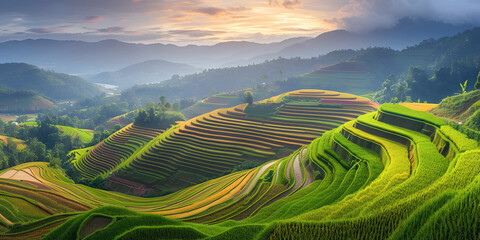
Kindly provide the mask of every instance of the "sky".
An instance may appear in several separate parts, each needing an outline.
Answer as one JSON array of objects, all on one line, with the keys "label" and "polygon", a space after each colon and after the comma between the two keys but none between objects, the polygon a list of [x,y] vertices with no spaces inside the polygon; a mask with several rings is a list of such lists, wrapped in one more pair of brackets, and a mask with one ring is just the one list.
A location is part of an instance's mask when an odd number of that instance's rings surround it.
[{"label": "sky", "polygon": [[121,41],[139,43],[170,43],[183,46],[188,44],[209,45],[226,41],[250,41],[264,43],[279,41],[294,37],[314,37],[324,32],[339,29],[345,29],[357,32],[364,32],[379,28],[388,28],[394,26],[402,17],[421,18],[456,24],[473,24],[480,25],[480,0],[230,0],[226,1],[212,0],[0,0],[0,41],[46,38],[50,39],[96,41],[107,39],[116,39]]}]

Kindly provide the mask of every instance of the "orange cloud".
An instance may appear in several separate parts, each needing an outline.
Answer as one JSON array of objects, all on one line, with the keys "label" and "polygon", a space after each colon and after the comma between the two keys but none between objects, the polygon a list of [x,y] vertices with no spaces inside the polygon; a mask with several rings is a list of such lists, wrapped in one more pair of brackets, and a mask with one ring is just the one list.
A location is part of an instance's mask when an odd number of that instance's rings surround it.
[{"label": "orange cloud", "polygon": [[292,9],[301,5],[302,4],[300,0],[280,0],[280,3],[279,0],[269,0],[269,4],[272,6],[282,6],[289,9]]}]

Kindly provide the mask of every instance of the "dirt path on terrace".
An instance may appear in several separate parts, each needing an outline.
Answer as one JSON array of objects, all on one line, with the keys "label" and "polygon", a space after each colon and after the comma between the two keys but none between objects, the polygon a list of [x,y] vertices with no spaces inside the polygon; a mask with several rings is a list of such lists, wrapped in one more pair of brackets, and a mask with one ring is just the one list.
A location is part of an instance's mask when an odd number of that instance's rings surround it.
[{"label": "dirt path on terrace", "polygon": [[[315,180],[313,176],[310,171],[309,172],[307,168],[305,168],[306,177],[305,182],[301,188],[304,188],[308,186]],[[307,151],[306,147],[302,152],[302,160],[305,165],[306,158],[305,160],[305,155]]]},{"label": "dirt path on terrace", "polygon": [[39,183],[41,183],[38,179],[34,177],[30,169],[29,173],[24,170],[19,170],[11,169],[1,175],[0,174],[0,178],[4,178],[16,180],[24,180]]},{"label": "dirt path on terrace", "polygon": [[288,180],[292,179],[290,177],[290,173],[291,165],[292,167],[294,161],[291,160],[296,157],[294,156],[292,156],[292,157],[287,164],[288,164],[286,170],[286,177]]},{"label": "dirt path on terrace", "polygon": [[[251,180],[250,181],[249,185],[243,190],[237,194],[236,195],[235,199],[236,199],[242,195],[248,193],[255,184],[258,179],[266,170],[267,169],[271,166],[278,162],[278,160],[269,163],[263,166],[258,172],[255,177]],[[277,173],[278,175],[278,170]]]},{"label": "dirt path on terrace", "polygon": [[[294,161],[291,161],[293,165],[293,169],[295,176],[295,183],[293,187],[274,198],[265,204],[263,207],[265,207],[287,196],[291,193],[303,185],[303,176],[300,163],[300,159],[299,158],[300,154],[298,154],[291,158],[295,158]],[[290,167],[290,161],[288,164],[289,164]]]},{"label": "dirt path on terrace", "polygon": [[479,99],[478,101],[476,101],[468,105],[460,112],[454,116],[450,118],[454,121],[458,121],[457,122],[460,120],[459,117],[472,107],[476,102],[480,101]]},{"label": "dirt path on terrace", "polygon": [[296,190],[302,186],[303,184],[303,175],[300,159],[301,154],[297,154],[293,163],[293,170],[295,179],[295,183],[293,187],[291,189],[284,193],[285,194],[289,195],[292,192]]},{"label": "dirt path on terrace", "polygon": [[[306,177],[305,183],[303,183],[303,176],[302,167],[300,161],[301,161],[305,162],[305,156],[307,149],[304,149],[301,153],[294,156],[294,161],[292,161],[294,175],[295,179],[295,183],[294,186],[290,188],[290,189],[274,198],[266,204],[265,203],[264,207],[269,205],[289,195],[298,189],[307,187],[309,185],[314,181],[314,179],[311,173],[305,169]],[[278,177],[278,170],[277,172],[277,179]],[[300,156],[303,158],[300,160]],[[289,165],[290,167],[290,162]]]},{"label": "dirt path on terrace", "polygon": [[12,225],[13,223],[9,220],[6,218],[0,213],[0,218],[1,218],[6,222],[8,223],[6,224]]}]

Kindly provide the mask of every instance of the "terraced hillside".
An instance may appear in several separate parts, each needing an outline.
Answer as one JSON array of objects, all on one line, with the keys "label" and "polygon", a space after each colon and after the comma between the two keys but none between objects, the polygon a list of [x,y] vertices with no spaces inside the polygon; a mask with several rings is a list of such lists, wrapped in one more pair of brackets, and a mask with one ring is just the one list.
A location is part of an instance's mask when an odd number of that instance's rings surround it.
[{"label": "terraced hillside", "polygon": [[199,181],[204,176],[214,176],[233,169],[247,160],[254,160],[262,162],[286,156],[303,145],[307,144],[327,131],[339,126],[343,123],[354,119],[360,115],[375,110],[376,105],[366,99],[354,95],[329,91],[311,90],[300,90],[281,95],[257,104],[248,106],[244,104],[226,109],[219,109],[181,123],[169,129],[139,150],[125,151],[118,151],[123,157],[113,157],[108,153],[104,155],[95,148],[87,155],[78,159],[75,163],[78,169],[86,176],[92,178],[99,175],[105,176],[121,165],[127,170],[131,169],[135,170],[135,174],[114,174],[133,182],[143,184],[150,188],[163,185],[176,179],[194,175],[199,176],[184,185],[190,185]]},{"label": "terraced hillside", "polygon": [[[4,232],[2,238],[25,236],[40,236],[48,232],[44,239],[76,239],[84,236],[88,239],[149,239],[157,237],[180,239],[366,239],[470,239],[478,237],[480,193],[480,150],[477,142],[456,131],[432,115],[397,105],[384,104],[378,110],[361,116],[325,133],[307,146],[299,149],[289,156],[266,163],[259,167],[230,174],[165,196],[153,198],[143,198],[105,191],[74,184],[57,169],[48,167],[46,163],[30,163],[0,172],[0,181],[0,190],[7,197],[0,202]],[[69,212],[86,210],[96,208],[82,214]],[[28,206],[32,214],[24,215]],[[124,208],[104,205],[116,205]]]},{"label": "terraced hillside", "polygon": [[183,113],[187,119],[193,118],[198,116],[215,110],[221,108],[227,108],[235,106],[242,103],[243,90],[239,91],[235,91],[216,94],[203,100],[199,101],[193,105],[189,107],[182,110],[182,114]]},{"label": "terraced hillside", "polygon": [[35,92],[22,92],[4,93],[0,86],[0,112],[11,113],[37,113],[48,109],[58,107],[50,100],[49,100]]},{"label": "terraced hillside", "polygon": [[[84,144],[89,143],[93,138],[93,132],[92,130],[84,129],[77,128],[69,126],[55,125],[60,131],[62,135],[63,136],[67,135],[71,137],[74,139],[78,138],[79,141]],[[30,121],[28,122],[24,122],[19,124],[19,126],[25,127],[26,126],[37,126],[37,122],[35,121]]]},{"label": "terraced hillside", "polygon": [[281,89],[315,88],[320,89],[327,89],[337,91],[343,91],[359,95],[367,94],[371,92],[371,89],[375,89],[379,84],[375,74],[370,73],[367,67],[361,62],[341,62],[310,73],[287,79],[287,81],[281,84],[277,83]]},{"label": "terraced hillside", "polygon": [[93,138],[93,131],[91,130],[75,128],[74,127],[66,126],[56,125],[58,129],[62,132],[62,135],[66,135],[70,136],[74,139],[77,138],[83,143],[90,143]]},{"label": "terraced hillside", "polygon": [[[130,124],[116,132],[106,139],[97,145],[89,149],[81,150],[85,153],[79,156],[75,156],[73,163],[80,172],[85,176],[93,178],[98,175],[106,175],[118,167],[127,159],[147,143],[164,131],[161,130],[153,129],[136,126],[132,124]],[[77,155],[81,153],[80,151],[73,151],[71,155]]]},{"label": "terraced hillside", "polygon": [[138,110],[134,110],[124,114],[114,117],[99,125],[95,127],[96,132],[97,131],[102,131],[106,129],[109,130],[114,128],[117,124],[122,126],[126,126],[134,122],[134,117],[137,111]]},{"label": "terraced hillside", "polygon": [[20,139],[0,135],[0,144],[2,144],[6,145],[10,142],[14,142],[17,146],[18,151],[23,149],[27,147],[26,146],[25,141],[24,141]]}]

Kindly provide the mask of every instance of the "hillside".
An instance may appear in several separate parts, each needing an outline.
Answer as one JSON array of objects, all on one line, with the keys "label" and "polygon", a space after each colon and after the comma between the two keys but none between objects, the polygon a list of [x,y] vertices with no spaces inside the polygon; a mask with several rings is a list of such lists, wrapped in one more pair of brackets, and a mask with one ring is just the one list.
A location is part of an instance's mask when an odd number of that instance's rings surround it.
[{"label": "hillside", "polygon": [[419,18],[414,19],[408,18],[402,18],[393,28],[381,28],[371,31],[358,33],[341,30],[336,30],[324,33],[314,38],[289,46],[272,56],[295,57],[293,56],[309,57],[324,54],[333,50],[342,49],[357,49],[373,47],[388,47],[399,50],[416,44],[427,39],[437,39],[447,36],[451,36],[474,27],[470,25],[456,25],[432,21]]},{"label": "hillside", "polygon": [[[133,101],[132,98],[140,98],[143,104],[149,101],[156,101],[159,96],[165,96],[169,99],[177,100],[184,98],[190,98],[203,99],[219,93],[254,87],[268,83],[307,73],[338,62],[346,60],[357,54],[357,52],[352,50],[342,50],[333,52],[326,55],[308,59],[294,58],[289,59],[281,58],[271,60],[258,64],[206,70],[200,73],[184,76],[179,79],[170,79],[157,84],[152,84],[136,86],[128,89],[122,92],[122,98],[126,101]],[[302,87],[294,89],[295,90],[302,89]],[[277,92],[279,94],[287,91]],[[274,95],[264,96],[269,97]]]},{"label": "hillside", "polygon": [[134,64],[113,72],[106,72],[100,73],[88,79],[90,82],[108,84],[118,86],[122,89],[138,85],[163,81],[169,79],[174,75],[185,75],[192,74],[200,70],[189,65],[160,60],[150,60],[143,62]]},{"label": "hillside", "polygon": [[473,91],[443,99],[437,107],[433,108],[430,112],[437,116],[450,120],[449,124],[453,127],[472,138],[480,141],[480,90],[475,90]]},{"label": "hillside", "polygon": [[43,70],[35,66],[22,63],[6,63],[4,64],[0,64],[0,84],[8,88],[19,90],[33,90],[53,99],[58,100],[76,100],[93,97],[102,93],[98,87],[88,82],[81,78],[65,74]]},{"label": "hillside", "polygon": [[[270,239],[301,238],[346,239],[359,237],[385,239],[436,239],[471,238],[477,234],[476,228],[480,191],[479,177],[480,167],[477,163],[480,153],[477,142],[467,138],[447,125],[440,119],[428,113],[415,111],[398,105],[384,104],[375,112],[370,112],[325,133],[307,146],[299,149],[287,157],[272,161],[252,169],[236,172],[165,196],[153,198],[142,198],[104,191],[74,184],[57,169],[48,167],[46,163],[28,163],[0,172],[0,184],[0,189],[6,191],[1,207],[8,209],[0,220],[4,226],[3,238],[36,237],[46,234],[45,239],[70,239],[79,236],[100,239],[110,239],[114,236],[131,239],[158,236],[180,239],[198,238],[235,239]],[[237,220],[224,222],[229,219]]]},{"label": "hillside", "polygon": [[[205,180],[205,177],[212,177],[240,166],[248,160],[262,163],[266,161],[287,155],[301,146],[307,144],[325,132],[364,113],[375,110],[375,105],[366,99],[353,95],[329,91],[313,90],[301,90],[280,95],[253,105],[240,105],[231,108],[215,110],[176,125],[159,135],[151,130],[137,132],[142,135],[149,133],[156,138],[146,143],[126,143],[135,139],[120,137],[117,133],[84,154],[80,154],[72,161],[84,177],[94,178],[100,175],[105,177],[113,172],[113,176],[140,184],[142,188],[154,191],[164,191],[171,188],[177,190],[189,185]],[[104,146],[113,150],[103,151]],[[131,131],[126,128],[121,131]],[[193,178],[186,176],[199,176]]]},{"label": "hillside", "polygon": [[[60,135],[63,136],[69,136],[74,140],[72,141],[77,141],[81,144],[86,144],[90,142],[93,138],[93,130],[83,129],[73,127],[69,126],[57,125],[53,125],[60,131]],[[37,122],[33,121],[28,121],[30,122],[24,122],[19,124],[19,126],[23,127],[32,126],[37,126]]]},{"label": "hillside", "polygon": [[354,94],[361,95],[367,94],[378,88],[379,82],[374,74],[361,62],[341,62],[318,70],[313,72],[289,78],[283,81],[276,81],[268,85],[268,88],[283,92],[288,91],[296,90],[300,88],[305,88],[324,89],[334,91],[342,91]]},{"label": "hillside", "polygon": [[[466,89],[471,91],[480,68],[477,63],[480,57],[480,49],[476,43],[480,40],[480,28],[475,28],[456,35],[435,40],[429,39],[401,50],[395,50],[390,48],[376,47],[358,50],[345,50],[332,52],[326,55],[310,59],[279,59],[249,66],[209,70],[201,73],[185,76],[177,80],[168,80],[158,84],[144,85],[138,86],[125,90],[122,94],[122,99],[128,101],[133,96],[141,98],[143,103],[154,100],[158,95],[164,95],[171,99],[177,99],[194,97],[198,99],[203,99],[218,93],[248,88],[258,89],[265,88],[267,92],[263,97],[273,96],[284,92],[307,88],[312,88],[347,92],[361,95],[376,91],[375,99],[379,102],[389,102],[395,97],[400,101],[406,101],[408,95],[412,101],[419,101],[438,102],[442,99],[460,91],[459,83],[463,84],[466,79],[471,80]],[[424,89],[433,89],[425,92]]]},{"label": "hillside", "polygon": [[225,92],[218,94],[213,95],[205,99],[199,101],[193,105],[189,107],[182,110],[182,112],[188,120],[189,119],[221,108],[227,108],[235,106],[239,104],[243,103],[243,96],[244,90],[240,90],[236,91]]},{"label": "hillside", "polygon": [[6,145],[10,142],[12,142],[16,144],[17,146],[17,150],[21,150],[25,148],[26,146],[25,141],[24,141],[20,139],[10,137],[6,136],[1,136],[0,134],[0,144]]},{"label": "hillside", "polygon": [[[349,61],[355,61],[364,63],[371,73],[375,74],[378,84],[377,90],[381,90],[377,93],[377,101],[382,102],[387,102],[396,97],[400,101],[406,101],[408,95],[412,101],[425,101],[438,103],[444,98],[456,94],[461,93],[460,83],[464,84],[465,80],[469,80],[466,89],[468,91],[473,90],[474,83],[480,70],[478,63],[480,56],[480,47],[475,42],[480,41],[480,28],[476,28],[456,35],[451,37],[446,37],[435,40],[427,40],[401,51],[395,51],[391,49],[384,49],[378,48],[368,49],[363,53],[354,57]],[[429,92],[424,90],[429,88]]]},{"label": "hillside", "polygon": [[36,92],[32,91],[7,89],[0,85],[0,112],[13,113],[35,113],[43,111],[52,108],[57,107],[51,100],[47,99]]}]

